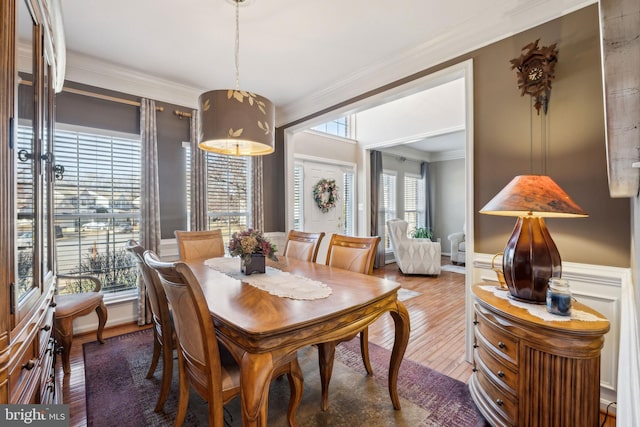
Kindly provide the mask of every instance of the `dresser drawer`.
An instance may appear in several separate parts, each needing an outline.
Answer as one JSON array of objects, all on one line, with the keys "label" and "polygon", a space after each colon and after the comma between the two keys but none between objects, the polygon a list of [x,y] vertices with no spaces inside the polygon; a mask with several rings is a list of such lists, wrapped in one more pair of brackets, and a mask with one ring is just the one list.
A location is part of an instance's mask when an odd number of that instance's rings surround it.
[{"label": "dresser drawer", "polygon": [[517,399],[503,391],[498,387],[487,377],[482,369],[478,369],[475,374],[481,386],[486,398],[486,403],[491,406],[492,411],[500,415],[500,417],[504,419],[507,425],[515,425],[517,417],[517,412],[518,408]]},{"label": "dresser drawer", "polygon": [[41,370],[39,357],[35,354],[37,353],[36,342],[32,340],[25,347],[21,347],[22,352],[11,366],[9,373],[9,389],[11,392],[11,403],[34,403],[31,391],[37,384],[40,378]]},{"label": "dresser drawer", "polygon": [[517,393],[518,377],[517,371],[513,370],[501,360],[497,358],[482,345],[478,345],[475,351],[474,358],[475,364],[477,369],[482,369],[485,375],[504,388],[506,392],[516,396]]},{"label": "dresser drawer", "polygon": [[497,355],[515,366],[518,366],[518,346],[520,340],[498,326],[476,308],[475,325],[476,323],[475,334],[478,345],[483,345]]}]

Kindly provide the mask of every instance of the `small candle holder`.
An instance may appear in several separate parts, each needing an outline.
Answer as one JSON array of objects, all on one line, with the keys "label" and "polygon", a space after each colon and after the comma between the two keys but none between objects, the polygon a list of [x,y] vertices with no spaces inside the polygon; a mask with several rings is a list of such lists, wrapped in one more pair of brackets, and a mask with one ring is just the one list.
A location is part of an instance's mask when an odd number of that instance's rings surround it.
[{"label": "small candle holder", "polygon": [[568,280],[560,278],[553,277],[549,279],[546,297],[546,303],[547,311],[553,314],[564,316],[571,316],[572,297]]}]

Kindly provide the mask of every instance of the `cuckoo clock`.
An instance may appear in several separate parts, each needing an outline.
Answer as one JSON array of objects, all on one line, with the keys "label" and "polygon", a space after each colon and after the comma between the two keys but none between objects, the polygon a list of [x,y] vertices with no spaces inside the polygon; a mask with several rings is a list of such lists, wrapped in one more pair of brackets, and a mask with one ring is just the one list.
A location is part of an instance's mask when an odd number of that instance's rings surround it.
[{"label": "cuckoo clock", "polygon": [[551,88],[551,82],[554,77],[554,68],[557,61],[557,57],[558,51],[555,43],[546,47],[538,47],[539,39],[534,42],[530,43],[522,48],[522,54],[517,58],[511,59],[512,69],[517,69],[518,87],[521,91],[521,95],[530,94],[535,100],[535,107],[539,115],[541,106],[546,115],[547,111]]}]

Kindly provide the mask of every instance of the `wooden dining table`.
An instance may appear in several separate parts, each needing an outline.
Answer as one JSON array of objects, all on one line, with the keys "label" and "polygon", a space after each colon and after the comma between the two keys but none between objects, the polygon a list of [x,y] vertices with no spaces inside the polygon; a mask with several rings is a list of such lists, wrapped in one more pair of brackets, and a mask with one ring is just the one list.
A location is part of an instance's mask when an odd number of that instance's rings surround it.
[{"label": "wooden dining table", "polygon": [[389,280],[310,262],[280,256],[278,262],[268,261],[269,266],[296,275],[324,283],[331,288],[331,294],[324,299],[302,300],[276,296],[244,282],[231,283],[226,281],[221,285],[218,274],[202,260],[187,262],[200,282],[220,340],[231,351],[241,368],[241,402],[243,426],[266,426],[269,388],[273,373],[277,368],[288,361],[297,350],[309,345],[318,345],[321,355],[319,362],[322,387],[328,387],[331,374],[335,346],[340,341],[353,336],[387,312],[392,316],[395,326],[395,339],[389,366],[388,387],[394,409],[401,409],[397,389],[398,371],[406,349],[410,332],[410,319],[404,304],[397,299],[399,284]]}]

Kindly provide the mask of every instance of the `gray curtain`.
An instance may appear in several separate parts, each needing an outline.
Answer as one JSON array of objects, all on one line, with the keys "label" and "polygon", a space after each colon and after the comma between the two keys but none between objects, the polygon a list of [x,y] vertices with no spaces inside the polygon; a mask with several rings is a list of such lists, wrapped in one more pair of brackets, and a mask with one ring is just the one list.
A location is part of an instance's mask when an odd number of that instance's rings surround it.
[{"label": "gray curtain", "polygon": [[252,159],[252,211],[251,226],[257,230],[264,231],[263,187],[263,159],[259,156],[254,156]]},{"label": "gray curtain", "polygon": [[421,162],[421,175],[425,185],[425,191],[424,198],[425,204],[424,208],[425,216],[424,226],[429,229],[432,229],[432,217],[431,206],[430,183],[430,166],[428,162]]},{"label": "gray curtain", "polygon": [[192,113],[190,125],[191,130],[190,135],[191,162],[190,183],[190,192],[191,196],[190,207],[190,230],[195,231],[208,230],[207,185],[206,153],[198,148],[199,134],[199,118],[197,110],[193,110]]},{"label": "gray curtain", "polygon": [[371,150],[370,155],[370,172],[371,194],[371,236],[380,236],[381,240],[378,246],[374,264],[374,268],[383,267],[385,264],[385,231],[383,204],[383,198],[381,181],[383,172],[382,159],[382,153],[375,150]]},{"label": "gray curtain", "polygon": [[[155,101],[143,98],[141,101],[140,114],[141,149],[141,192],[140,203],[141,211],[140,234],[140,245],[146,249],[159,253],[161,239],[159,197],[156,113]],[[139,280],[138,305],[138,324],[143,325],[151,322],[151,312],[148,308],[144,280]]]}]

